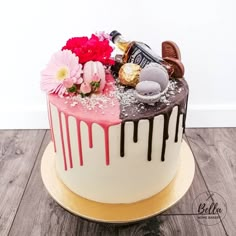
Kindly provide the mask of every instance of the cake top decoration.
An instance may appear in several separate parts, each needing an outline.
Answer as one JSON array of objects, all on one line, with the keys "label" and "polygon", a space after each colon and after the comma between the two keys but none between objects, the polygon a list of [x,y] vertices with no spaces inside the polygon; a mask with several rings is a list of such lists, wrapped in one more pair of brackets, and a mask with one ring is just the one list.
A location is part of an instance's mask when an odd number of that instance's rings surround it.
[{"label": "cake top decoration", "polygon": [[[91,37],[84,36],[70,38],[61,49],[61,50],[53,54],[47,66],[41,73],[41,89],[48,94],[55,94],[61,97],[67,97],[66,102],[70,101],[72,106],[79,104],[86,105],[87,109],[103,108],[109,104],[112,106],[114,99],[119,101],[120,104],[127,103],[126,106],[138,107],[143,105],[159,107],[163,103],[168,106],[169,102],[168,97],[173,91],[171,90],[172,80],[174,81],[183,78],[184,72],[184,67],[181,61],[181,55],[178,47],[173,41],[166,41],[162,43],[162,57],[156,55],[150,47],[143,43],[136,41],[126,41],[115,31],[109,35],[104,32],[99,32],[91,35]],[[114,47],[110,45],[111,41],[119,48],[123,51],[123,54],[114,55],[114,58],[111,57]]]},{"label": "cake top decoration", "polygon": [[92,34],[91,38],[85,37],[76,37],[70,38],[62,48],[61,50],[53,54],[47,66],[41,73],[41,89],[49,94],[54,93],[60,96],[69,95],[73,96],[79,94],[83,97],[94,93],[102,92],[105,86],[105,67],[112,65],[114,62],[111,58],[111,54],[113,50],[109,43],[109,35],[103,32]]}]

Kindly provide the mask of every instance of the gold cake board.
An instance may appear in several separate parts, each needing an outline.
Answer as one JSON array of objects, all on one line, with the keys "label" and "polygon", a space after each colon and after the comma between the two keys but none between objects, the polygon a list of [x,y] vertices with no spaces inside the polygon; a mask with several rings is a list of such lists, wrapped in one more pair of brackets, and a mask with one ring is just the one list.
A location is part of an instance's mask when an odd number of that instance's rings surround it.
[{"label": "gold cake board", "polygon": [[41,165],[41,174],[44,185],[54,200],[65,209],[74,214],[90,220],[109,223],[127,223],[145,219],[163,212],[176,203],[181,199],[190,187],[194,177],[195,165],[194,158],[190,149],[184,140],[181,146],[181,163],[178,171],[175,177],[169,185],[160,192],[152,197],[135,203],[127,204],[110,204],[100,203],[86,199],[74,193],[65,186],[57,176],[55,166],[55,156],[52,141],[47,147],[42,158]]}]

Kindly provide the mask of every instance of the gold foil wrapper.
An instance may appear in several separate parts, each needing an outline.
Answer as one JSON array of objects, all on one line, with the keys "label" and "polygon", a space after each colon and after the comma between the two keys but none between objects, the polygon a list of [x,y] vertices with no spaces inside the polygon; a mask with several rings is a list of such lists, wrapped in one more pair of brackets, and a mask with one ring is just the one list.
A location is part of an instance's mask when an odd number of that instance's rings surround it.
[{"label": "gold foil wrapper", "polygon": [[120,83],[124,85],[135,87],[136,85],[139,81],[139,76],[141,71],[141,67],[139,65],[131,63],[126,63],[121,67],[119,71],[119,75]]}]

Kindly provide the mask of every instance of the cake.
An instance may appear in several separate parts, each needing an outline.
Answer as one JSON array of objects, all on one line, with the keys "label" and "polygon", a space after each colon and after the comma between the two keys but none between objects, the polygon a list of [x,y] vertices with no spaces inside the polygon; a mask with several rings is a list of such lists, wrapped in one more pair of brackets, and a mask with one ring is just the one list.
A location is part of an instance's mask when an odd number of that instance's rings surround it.
[{"label": "cake", "polygon": [[[188,95],[188,84],[183,78],[170,78],[165,88],[162,88],[164,83],[160,82],[161,86],[157,85],[159,97],[155,101],[148,102],[138,99],[141,92],[150,87],[145,85],[150,75],[147,68],[140,69],[139,83],[145,82],[136,88],[121,84],[118,72],[110,68],[114,63],[110,57],[112,49],[106,35],[94,35],[90,38],[83,37],[70,39],[62,49],[54,55],[46,69],[42,71],[41,88],[47,92],[48,111],[51,135],[55,153],[55,167],[58,178],[73,192],[87,199],[99,202],[116,204],[123,203],[131,203],[143,200],[152,196],[163,190],[175,178],[180,162],[180,149],[185,126]],[[94,52],[84,60],[83,54],[91,49],[91,42],[93,42],[92,50],[100,51],[98,53]],[[149,65],[149,70],[157,67]],[[148,99],[152,96],[146,94]],[[83,48],[78,54],[78,49]],[[149,85],[156,82],[152,81]]]}]

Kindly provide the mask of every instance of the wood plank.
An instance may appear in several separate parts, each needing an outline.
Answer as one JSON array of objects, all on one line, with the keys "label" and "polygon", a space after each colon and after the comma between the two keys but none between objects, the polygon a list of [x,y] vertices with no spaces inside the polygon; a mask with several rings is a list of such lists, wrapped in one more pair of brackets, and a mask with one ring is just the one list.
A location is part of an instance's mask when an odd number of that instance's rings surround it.
[{"label": "wood plank", "polygon": [[27,130],[23,131],[15,130],[1,130],[0,133],[0,235],[7,235],[11,226],[12,222],[14,218],[20,202],[33,167],[44,136],[45,134],[45,130]]},{"label": "wood plank", "polygon": [[210,191],[216,192],[220,194],[225,200],[227,205],[227,213],[225,217],[222,222],[225,228],[229,235],[234,235],[236,231],[236,218],[235,214],[236,210],[236,203],[235,201],[236,191],[236,129],[235,128],[220,128],[216,129],[190,129],[185,132],[189,141],[192,149],[197,157],[198,162],[202,173],[208,187]]},{"label": "wood plank", "polygon": [[196,221],[195,217],[191,215],[169,215],[167,216],[161,215],[143,221],[131,224],[123,225],[105,224],[101,224],[82,219],[78,221],[77,235],[81,236],[85,236],[89,235],[94,236],[99,235],[108,236],[112,235],[117,236],[126,236],[133,235],[137,236],[150,235],[150,236],[159,235],[171,236],[176,235],[182,236],[183,235],[200,236],[198,235],[207,236],[212,235],[217,236],[221,236],[226,235],[224,229],[221,225],[213,226],[207,226],[203,225]]},{"label": "wood plank", "polygon": [[40,166],[41,162],[41,158],[46,147],[50,140],[49,132],[47,132],[41,148],[35,165],[24,195],[11,229],[9,235],[50,235],[76,235],[77,222],[78,218],[75,216],[67,212],[56,203],[47,192],[45,188],[41,179]]},{"label": "wood plank", "polygon": [[222,224],[211,226],[207,226],[199,223],[195,218],[195,216],[191,215],[177,215],[173,216],[169,215],[171,216],[162,216],[158,217],[160,221],[164,222],[161,224],[160,231],[160,235],[171,236],[180,236],[184,235],[199,236],[199,235],[204,236],[214,235],[215,236],[221,236],[226,235],[224,228],[220,225]]},{"label": "wood plank", "polygon": [[150,219],[135,223],[129,224],[110,224],[98,223],[90,221],[83,219],[80,218],[78,222],[77,235],[82,236],[101,236],[99,235],[106,236],[128,236],[133,235],[137,236],[150,235],[159,235],[160,231],[160,224],[159,220],[155,217],[150,218]]}]

